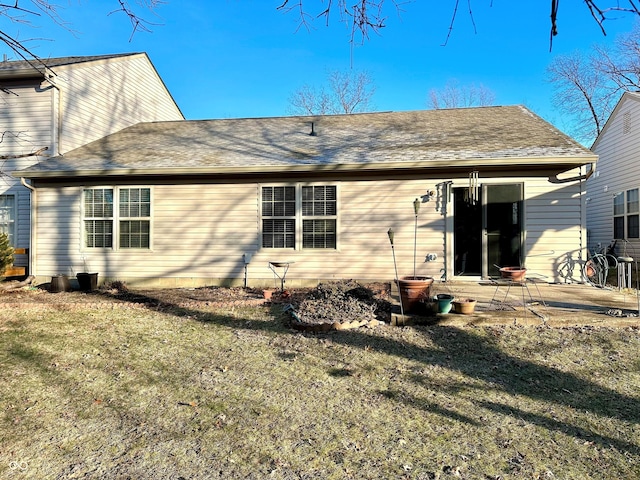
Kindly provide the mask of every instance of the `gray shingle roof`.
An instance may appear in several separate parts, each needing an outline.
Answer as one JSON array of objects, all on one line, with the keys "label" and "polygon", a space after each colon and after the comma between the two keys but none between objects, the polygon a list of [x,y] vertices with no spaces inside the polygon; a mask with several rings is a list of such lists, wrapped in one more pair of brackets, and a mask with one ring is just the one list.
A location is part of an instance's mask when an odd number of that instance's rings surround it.
[{"label": "gray shingle roof", "polygon": [[308,117],[283,117],[140,123],[60,156],[47,159],[29,169],[21,176],[78,175],[121,173],[202,173],[261,172],[280,169],[308,170],[339,167],[345,169],[416,167],[468,165],[474,164],[491,166],[529,164],[543,162],[576,165],[595,161],[595,157],[590,151],[522,106],[375,113]]},{"label": "gray shingle roof", "polygon": [[89,56],[73,56],[41,59],[29,61],[22,60],[18,61],[4,61],[0,62],[0,76],[7,75],[15,72],[30,71],[34,73],[43,71],[43,67],[51,69],[67,65],[89,62],[99,60],[116,58],[126,56],[135,55],[138,53],[124,53],[122,54],[116,54]]}]

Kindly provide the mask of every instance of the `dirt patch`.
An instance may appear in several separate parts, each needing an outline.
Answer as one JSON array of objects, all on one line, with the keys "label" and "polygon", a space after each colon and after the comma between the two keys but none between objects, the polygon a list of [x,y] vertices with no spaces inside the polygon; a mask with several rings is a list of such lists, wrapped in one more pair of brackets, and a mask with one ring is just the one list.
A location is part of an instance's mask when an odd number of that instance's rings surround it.
[{"label": "dirt patch", "polygon": [[334,322],[345,323],[356,321],[370,321],[375,320],[388,321],[391,309],[391,305],[389,293],[390,285],[382,283],[362,285],[353,281],[341,281],[339,282],[323,283],[301,295],[294,295],[291,299],[291,304],[295,310],[300,321],[309,324],[317,324]]},{"label": "dirt patch", "polygon": [[241,306],[281,304],[294,314],[301,323],[318,325],[323,324],[379,321],[388,322],[392,305],[390,297],[390,284],[380,283],[362,285],[352,280],[318,284],[316,288],[300,289],[281,292],[276,292],[270,301],[266,300],[262,289],[211,287],[163,289],[128,289],[122,282],[115,282],[105,285],[95,292],[68,292],[52,293],[42,288],[29,288],[0,294],[0,307],[48,308],[69,309],[92,307],[101,308],[130,308],[149,307],[157,309]]}]

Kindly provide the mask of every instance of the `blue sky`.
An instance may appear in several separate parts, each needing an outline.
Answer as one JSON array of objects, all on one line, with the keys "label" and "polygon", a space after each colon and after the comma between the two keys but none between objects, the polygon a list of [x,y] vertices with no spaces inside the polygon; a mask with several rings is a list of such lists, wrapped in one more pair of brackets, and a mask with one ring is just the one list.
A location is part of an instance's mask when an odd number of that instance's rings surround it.
[{"label": "blue sky", "polygon": [[[75,34],[43,20],[33,19],[38,28],[2,24],[5,31],[14,32],[19,28],[20,39],[38,38],[28,42],[28,46],[41,57],[146,51],[187,119],[276,116],[287,115],[288,97],[303,85],[322,86],[328,70],[367,70],[377,86],[373,101],[376,111],[425,109],[430,89],[444,87],[448,80],[456,79],[461,85],[482,84],[496,93],[496,103],[504,105],[523,104],[564,130],[567,120],[551,106],[552,87],[545,81],[545,69],[554,56],[577,50],[587,50],[595,43],[609,43],[620,33],[631,30],[634,20],[630,15],[619,14],[606,22],[608,36],[604,37],[582,2],[577,0],[561,2],[559,34],[554,40],[553,52],[549,52],[549,1],[472,0],[475,30],[463,0],[448,44],[444,47],[455,0],[418,0],[404,4],[401,15],[390,9],[386,28],[363,44],[349,44],[349,30],[335,14],[329,27],[316,20],[313,30],[298,29],[298,16],[277,11],[280,0],[169,0],[157,10],[157,16],[145,13],[145,17],[159,25],[152,26],[152,33],[137,32],[130,41],[131,26],[123,13],[108,14],[117,8],[117,0],[69,1],[60,13]],[[320,0],[305,0],[310,11],[320,5]],[[5,47],[3,53],[14,55]]]}]

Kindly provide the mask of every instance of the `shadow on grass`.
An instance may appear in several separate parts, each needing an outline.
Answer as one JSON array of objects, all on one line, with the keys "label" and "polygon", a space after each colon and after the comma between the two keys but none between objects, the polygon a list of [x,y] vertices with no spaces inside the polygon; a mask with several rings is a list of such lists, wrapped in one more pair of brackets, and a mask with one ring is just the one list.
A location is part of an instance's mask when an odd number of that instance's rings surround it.
[{"label": "shadow on grass", "polygon": [[[457,371],[471,378],[490,383],[494,389],[516,396],[524,396],[581,411],[586,411],[627,422],[640,423],[640,402],[638,398],[627,396],[569,373],[504,353],[489,339],[480,337],[467,330],[445,326],[415,327],[435,344],[435,348],[425,348],[395,339],[372,335],[355,330],[321,335],[331,337],[331,342],[358,349],[370,349],[389,355]],[[146,304],[153,310],[161,310],[180,317],[187,317],[204,322],[212,322],[234,328],[290,334],[279,315],[282,309],[275,303],[271,309],[272,321],[238,320],[164,302],[159,299],[143,295],[128,295],[127,301]],[[478,400],[477,404],[492,411],[524,419],[550,430],[559,431],[582,439],[586,438],[605,447],[613,446],[635,455],[640,455],[640,446],[623,440],[604,436],[570,424],[512,408],[506,405]],[[381,392],[388,398],[414,405],[422,405],[425,410],[441,414],[456,420],[476,425],[476,421],[472,418],[397,392]],[[327,372],[333,376],[349,376],[346,371]],[[414,376],[413,381],[419,383],[425,381],[419,376]]]},{"label": "shadow on grass", "polygon": [[640,448],[636,445],[627,441],[613,438],[601,435],[580,427],[573,426],[557,420],[537,414],[529,412],[506,405],[498,403],[485,401],[477,401],[477,405],[498,414],[506,415],[523,420],[532,424],[540,426],[550,431],[556,431],[572,437],[579,438],[587,442],[591,442],[596,443],[603,447],[613,447],[618,450],[627,452],[636,455],[640,455]]},{"label": "shadow on grass", "polygon": [[433,413],[464,423],[476,426],[482,425],[483,424],[470,416],[463,415],[450,409],[446,409],[437,403],[427,401],[408,395],[404,392],[395,389],[378,392],[383,396],[391,400],[398,401],[408,404],[423,410],[426,412]]},{"label": "shadow on grass", "polygon": [[[579,411],[586,411],[625,422],[640,423],[640,401],[636,398],[624,395],[569,373],[506,354],[489,341],[467,331],[453,327],[436,326],[432,327],[414,327],[429,337],[437,347],[433,349],[420,347],[388,338],[368,336],[367,347],[390,355],[404,358],[457,371],[471,378],[496,385],[490,388],[516,396],[523,396],[559,405]],[[560,431],[582,439],[586,438],[607,448],[612,446],[635,455],[640,455],[640,446],[627,441],[604,436],[570,424],[512,408],[507,405],[481,401],[479,397],[477,404],[495,412],[526,420],[551,430]],[[350,332],[345,335],[336,335],[331,339],[336,343],[356,347],[362,347],[353,337],[361,334]],[[409,404],[420,405],[424,401],[393,395]],[[417,383],[425,383],[423,376],[415,375],[412,380]],[[476,422],[466,417],[457,419],[472,424]],[[441,413],[453,418],[457,416],[445,411]]]}]

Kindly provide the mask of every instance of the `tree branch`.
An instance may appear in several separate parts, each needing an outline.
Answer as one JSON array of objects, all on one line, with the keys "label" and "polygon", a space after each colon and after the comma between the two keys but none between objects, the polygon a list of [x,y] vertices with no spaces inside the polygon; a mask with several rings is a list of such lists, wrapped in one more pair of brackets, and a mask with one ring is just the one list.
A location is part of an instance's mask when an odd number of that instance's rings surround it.
[{"label": "tree branch", "polygon": [[24,154],[16,154],[4,155],[0,155],[0,160],[23,158],[33,156],[37,156],[41,154],[48,149],[47,145],[33,152],[28,153]]}]

